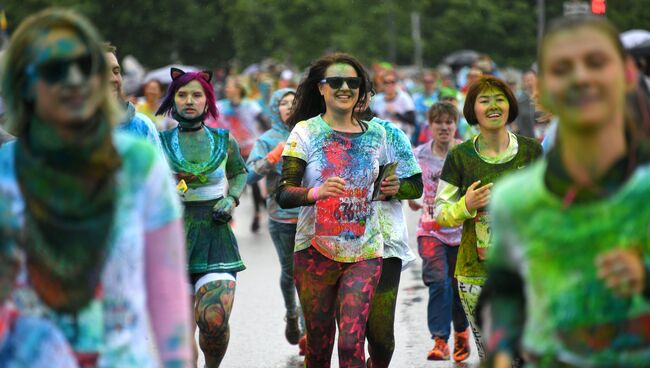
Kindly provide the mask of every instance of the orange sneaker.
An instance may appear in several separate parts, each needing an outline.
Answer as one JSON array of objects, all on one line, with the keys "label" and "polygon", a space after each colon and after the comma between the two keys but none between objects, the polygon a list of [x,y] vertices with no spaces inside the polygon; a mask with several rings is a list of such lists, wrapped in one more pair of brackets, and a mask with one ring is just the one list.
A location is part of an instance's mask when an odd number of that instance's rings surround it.
[{"label": "orange sneaker", "polygon": [[450,360],[450,355],[449,348],[447,342],[441,338],[435,336],[435,344],[433,349],[428,353],[427,358],[429,360]]},{"label": "orange sneaker", "polygon": [[299,354],[300,356],[304,356],[306,351],[306,344],[307,340],[306,335],[302,335],[304,336],[301,336],[298,343],[299,349]]},{"label": "orange sneaker", "polygon": [[454,332],[454,348],[453,357],[456,362],[461,362],[465,360],[470,356],[470,352],[469,331],[467,328],[464,332]]}]

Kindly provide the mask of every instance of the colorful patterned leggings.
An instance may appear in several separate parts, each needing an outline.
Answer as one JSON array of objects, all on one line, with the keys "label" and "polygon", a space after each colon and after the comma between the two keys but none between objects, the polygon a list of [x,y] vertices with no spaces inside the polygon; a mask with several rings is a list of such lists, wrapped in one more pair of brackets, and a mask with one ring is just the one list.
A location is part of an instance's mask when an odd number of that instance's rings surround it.
[{"label": "colorful patterned leggings", "polygon": [[219,366],[226,352],[230,337],[229,328],[229,319],[233,304],[236,284],[233,280],[215,280],[207,283],[199,288],[195,295],[194,312],[196,323],[199,329],[199,344],[205,356],[206,367],[211,368]]},{"label": "colorful patterned leggings", "polygon": [[378,258],[351,263],[336,262],[323,256],[313,247],[294,253],[294,276],[306,323],[307,337],[305,367],[312,368],[321,368],[330,367],[331,356],[336,332],[336,321],[338,321],[339,337],[338,341],[339,363],[340,367],[365,367],[365,354],[364,350],[366,330],[370,306],[381,272],[382,259]]},{"label": "colorful patterned leggings", "polygon": [[482,290],[482,286],[473,284],[465,283],[459,281],[458,286],[460,299],[474,336],[479,358],[483,362],[485,361],[486,357],[485,349],[481,332],[476,320],[475,310],[480,294]]},{"label": "colorful patterned leggings", "polygon": [[373,368],[384,368],[389,366],[394,350],[395,345],[394,332],[394,324],[397,294],[400,280],[402,263],[401,259],[394,257],[383,260],[381,275],[374,297],[371,302],[370,311],[367,328],[368,349]]}]

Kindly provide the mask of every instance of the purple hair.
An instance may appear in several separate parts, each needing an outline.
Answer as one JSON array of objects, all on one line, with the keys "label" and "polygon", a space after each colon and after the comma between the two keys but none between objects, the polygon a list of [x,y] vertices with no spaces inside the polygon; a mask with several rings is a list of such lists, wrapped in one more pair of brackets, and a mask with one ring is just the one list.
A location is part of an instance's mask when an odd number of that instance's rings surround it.
[{"label": "purple hair", "polygon": [[188,72],[186,73],[179,69],[171,68],[172,81],[168,88],[167,93],[162,102],[159,108],[156,112],[156,115],[171,115],[171,113],[174,108],[174,97],[177,91],[182,87],[194,80],[198,81],[202,86],[206,96],[207,114],[215,119],[218,117],[218,112],[216,107],[216,103],[214,91],[210,81],[212,73],[208,71],[194,72]]}]

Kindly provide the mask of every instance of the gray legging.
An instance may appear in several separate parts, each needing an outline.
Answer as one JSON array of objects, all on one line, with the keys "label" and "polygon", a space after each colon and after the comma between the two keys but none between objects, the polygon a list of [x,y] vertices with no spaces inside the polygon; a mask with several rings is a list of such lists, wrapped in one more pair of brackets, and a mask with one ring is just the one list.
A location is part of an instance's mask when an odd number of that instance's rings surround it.
[{"label": "gray legging", "polygon": [[480,285],[458,282],[458,286],[460,299],[474,336],[480,361],[485,361],[486,357],[483,338],[476,320],[475,312],[478,299],[482,290],[483,281]]}]

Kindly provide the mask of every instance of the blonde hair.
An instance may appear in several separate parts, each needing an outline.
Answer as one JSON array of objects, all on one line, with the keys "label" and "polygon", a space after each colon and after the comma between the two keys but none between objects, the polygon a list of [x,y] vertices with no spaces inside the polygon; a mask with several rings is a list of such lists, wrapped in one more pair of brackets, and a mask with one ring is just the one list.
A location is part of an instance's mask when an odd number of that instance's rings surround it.
[{"label": "blonde hair", "polygon": [[70,10],[51,8],[42,11],[27,18],[21,23],[12,36],[10,44],[3,59],[2,91],[5,104],[5,129],[10,133],[16,136],[22,136],[34,112],[33,102],[28,99],[29,81],[26,71],[33,57],[30,48],[42,33],[42,32],[57,28],[67,28],[76,33],[86,45],[101,74],[99,92],[99,106],[97,115],[107,121],[112,125],[119,123],[124,114],[110,92],[110,71],[106,61],[99,34],[88,20],[75,12]]}]

